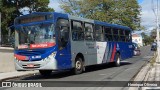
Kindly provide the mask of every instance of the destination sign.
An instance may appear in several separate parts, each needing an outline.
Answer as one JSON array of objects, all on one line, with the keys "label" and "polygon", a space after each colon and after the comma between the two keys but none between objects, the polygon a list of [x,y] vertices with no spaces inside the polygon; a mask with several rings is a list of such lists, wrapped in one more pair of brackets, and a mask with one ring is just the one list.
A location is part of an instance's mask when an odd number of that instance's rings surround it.
[{"label": "destination sign", "polygon": [[45,16],[37,16],[35,17],[31,17],[20,19],[20,23],[22,24],[32,22],[42,21],[45,20]]}]

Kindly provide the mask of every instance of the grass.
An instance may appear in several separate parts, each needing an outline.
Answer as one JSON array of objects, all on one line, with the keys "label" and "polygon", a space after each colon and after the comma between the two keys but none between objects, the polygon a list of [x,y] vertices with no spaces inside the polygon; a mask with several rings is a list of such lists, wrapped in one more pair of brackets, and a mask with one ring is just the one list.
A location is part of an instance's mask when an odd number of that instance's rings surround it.
[{"label": "grass", "polygon": [[154,64],[156,61],[157,56],[157,52],[155,52],[153,57],[151,58],[150,63],[151,66],[154,66]]}]

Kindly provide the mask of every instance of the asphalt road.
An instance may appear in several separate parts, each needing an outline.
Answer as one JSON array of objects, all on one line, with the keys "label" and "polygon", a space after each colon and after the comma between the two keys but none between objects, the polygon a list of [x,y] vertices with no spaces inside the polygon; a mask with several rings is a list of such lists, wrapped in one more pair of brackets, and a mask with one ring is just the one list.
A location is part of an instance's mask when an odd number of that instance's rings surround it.
[{"label": "asphalt road", "polygon": [[[12,79],[10,80],[12,81],[16,80],[21,81],[27,81],[25,80],[32,81],[94,81],[92,82],[99,81],[129,81],[133,79],[134,77],[139,71],[142,67],[144,65],[148,62],[153,55],[153,52],[150,51],[150,46],[146,46],[141,48],[141,53],[143,53],[139,56],[134,56],[134,57],[121,62],[121,66],[119,67],[113,67],[112,64],[99,65],[91,66],[87,67],[86,71],[82,74],[77,75],[73,75],[70,71],[60,72],[52,72],[54,73],[50,76],[46,78],[47,77],[42,77],[42,76],[38,74],[39,75],[34,75],[23,77]],[[106,87],[79,87],[79,88],[72,86],[74,87],[70,87],[66,88],[62,87],[64,85],[61,85],[61,87],[43,88],[43,90],[45,89],[49,89],[68,90],[82,89],[85,90],[107,90],[105,89],[111,90],[109,89],[116,90],[127,90],[127,88],[121,87],[114,87],[116,88],[110,87],[112,88]],[[7,88],[10,90],[15,89],[13,88]],[[41,88],[35,88],[38,90]],[[82,83],[81,83],[82,85],[84,84]]]}]

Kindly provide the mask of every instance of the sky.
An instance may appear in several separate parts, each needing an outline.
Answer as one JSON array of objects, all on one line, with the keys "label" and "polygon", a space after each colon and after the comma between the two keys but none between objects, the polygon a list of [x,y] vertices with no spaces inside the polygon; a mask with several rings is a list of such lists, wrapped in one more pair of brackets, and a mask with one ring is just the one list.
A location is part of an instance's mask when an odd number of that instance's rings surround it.
[{"label": "sky", "polygon": [[[157,0],[142,0],[143,1],[140,0],[139,2],[139,6],[140,5],[142,10],[141,13],[141,25],[145,26],[145,28],[149,31],[150,31],[154,28],[156,27],[156,15],[154,13],[154,9],[156,12],[156,5],[157,1],[156,3]],[[153,1],[153,3],[151,2]]]},{"label": "sky", "polygon": [[60,0],[50,0],[50,2],[49,7],[54,8],[55,11],[58,12],[62,12],[64,11],[60,8],[59,4],[60,6],[59,1]]},{"label": "sky", "polygon": [[[155,7],[157,2],[156,3],[157,0],[142,0],[138,0],[139,5],[140,5],[142,10],[141,11],[141,25],[145,27],[147,30],[145,32],[149,33],[154,27],[155,29],[156,22],[155,24],[156,18],[153,12],[154,11],[152,10],[157,8]],[[49,8],[50,7],[55,8],[53,9],[57,12],[63,12],[63,11],[60,7],[59,0],[50,0]],[[155,3],[152,5],[152,1]],[[160,17],[160,14],[159,15]],[[141,34],[141,31],[140,32]]]}]

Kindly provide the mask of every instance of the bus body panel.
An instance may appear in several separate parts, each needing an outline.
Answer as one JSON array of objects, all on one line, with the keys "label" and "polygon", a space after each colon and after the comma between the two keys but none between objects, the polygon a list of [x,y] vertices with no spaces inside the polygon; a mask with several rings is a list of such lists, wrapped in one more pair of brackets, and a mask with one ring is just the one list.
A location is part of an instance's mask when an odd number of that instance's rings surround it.
[{"label": "bus body panel", "polygon": [[[66,47],[65,46],[62,50],[58,49],[57,52],[57,54],[55,58],[56,58],[59,70],[60,69],[67,69],[72,68],[71,53],[71,45],[70,40],[69,40]],[[54,17],[55,29],[58,27],[56,23],[58,20],[59,19],[68,19],[69,21],[68,15],[67,14],[55,13],[54,12]],[[57,38],[56,41],[58,44],[58,38]],[[58,37],[58,33],[57,35],[57,36]],[[59,32],[55,32],[57,33]]]},{"label": "bus body panel", "polygon": [[[95,45],[95,43],[91,42],[86,43],[85,41],[79,42],[80,41],[76,42],[78,41],[72,41],[72,45],[71,43],[72,47],[71,46],[72,57],[73,63],[72,64],[74,68],[74,65],[75,59],[78,54],[82,54],[84,58],[85,64],[85,66],[90,65],[96,64],[97,62],[97,54],[96,56],[97,52],[96,54],[96,49],[93,49]],[[91,46],[92,44],[94,46]],[[88,46],[89,44],[90,46]]]},{"label": "bus body panel", "polygon": [[[84,58],[85,63],[84,61],[85,66],[99,64],[111,62],[114,62],[116,59],[116,54],[119,53],[121,57],[121,60],[124,60],[133,56],[132,43],[130,42],[125,42],[105,41],[94,41],[96,40],[90,41],[85,40],[83,41],[73,41],[72,39],[72,35],[71,24],[70,27],[70,31],[69,40],[66,46],[62,49],[59,48],[58,37],[57,24],[57,20],[61,18],[66,19],[70,21],[73,20],[90,23],[94,25],[97,24],[103,26],[111,27],[114,28],[114,27],[127,30],[129,31],[131,30],[127,27],[122,26],[118,25],[110,24],[103,22],[91,20],[89,19],[79,18],[67,15],[68,14],[63,14],[54,12],[53,15],[53,20],[46,21],[40,22],[33,22],[25,24],[17,25],[14,26],[25,26],[34,24],[45,23],[52,23],[56,26],[54,28],[56,31],[56,44],[54,47],[41,49],[34,49],[38,52],[46,51],[42,54],[40,54],[38,55],[42,57],[40,58],[31,58],[29,57],[33,57],[37,56],[35,52],[30,53],[32,50],[15,50],[14,54],[20,55],[22,54],[28,56],[27,58],[30,58],[28,61],[18,61],[15,57],[15,66],[17,70],[57,70],[70,69],[75,67],[75,61],[76,57],[78,54],[82,54]],[[37,67],[33,68],[34,67],[28,68],[27,69],[27,65],[33,65],[31,64],[38,65],[39,65],[38,69]],[[53,53],[55,53],[55,56],[50,57],[52,58],[48,58],[49,56],[53,54],[54,55]],[[28,55],[29,52],[30,55]],[[44,14],[46,13],[41,13]]]},{"label": "bus body panel", "polygon": [[[71,36],[70,38],[71,42],[71,46],[72,60],[73,61],[72,64],[73,68],[75,66],[74,63],[75,65],[75,60],[76,56],[80,53],[82,54],[85,60],[84,61],[85,66],[90,65],[98,64],[97,63],[97,52],[95,47],[96,43],[95,41],[85,41],[87,40],[81,41],[73,41],[72,39],[72,35],[69,36]],[[94,20],[87,19],[74,17],[75,16],[69,16],[69,19],[72,20],[79,21],[83,23],[85,22],[88,23],[94,24]]]},{"label": "bus body panel", "polygon": [[107,43],[108,42],[96,42],[96,46],[95,46],[97,50],[96,54],[97,53],[96,57],[97,55],[97,63],[95,64],[99,64],[106,63],[107,62],[108,52],[109,54],[108,50],[107,46],[108,48]]},{"label": "bus body panel", "polygon": [[[16,70],[33,70],[35,69],[40,70],[48,70],[46,69],[58,70],[57,61],[54,57],[56,56],[52,55],[51,54],[56,51],[56,46],[51,48],[46,49],[26,50],[15,50],[14,53],[15,59],[14,59]],[[33,65],[35,66],[28,67],[28,65]],[[20,57],[23,60],[19,60]]]}]

